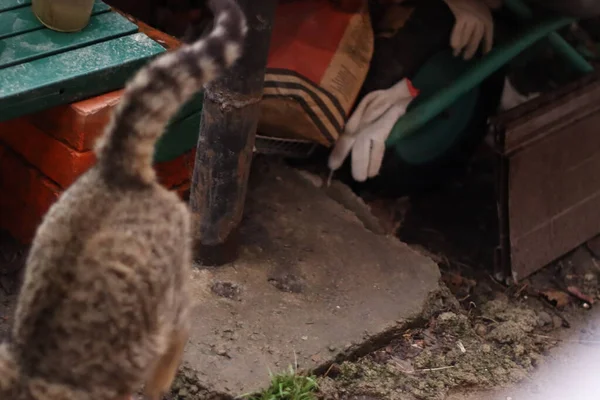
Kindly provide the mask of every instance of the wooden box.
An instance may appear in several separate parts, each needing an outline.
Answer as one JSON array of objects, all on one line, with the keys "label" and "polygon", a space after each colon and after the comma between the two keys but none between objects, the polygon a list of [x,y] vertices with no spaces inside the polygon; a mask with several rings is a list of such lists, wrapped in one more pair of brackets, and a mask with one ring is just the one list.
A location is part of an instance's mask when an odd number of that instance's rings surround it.
[{"label": "wooden box", "polygon": [[600,233],[600,73],[595,73],[565,87],[526,103],[499,116],[491,124],[499,164],[497,180],[500,239],[497,255],[497,275],[510,276],[516,281],[524,278]]}]

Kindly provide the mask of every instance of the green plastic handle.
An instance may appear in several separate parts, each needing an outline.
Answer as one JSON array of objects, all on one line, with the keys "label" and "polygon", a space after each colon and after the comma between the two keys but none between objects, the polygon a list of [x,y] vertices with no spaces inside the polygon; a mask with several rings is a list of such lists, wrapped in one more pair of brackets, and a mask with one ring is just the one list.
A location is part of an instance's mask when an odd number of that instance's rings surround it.
[{"label": "green plastic handle", "polygon": [[[557,32],[551,32],[547,38],[550,45],[574,68],[581,73],[584,74],[590,73],[594,71],[594,67],[576,50],[563,39]],[[507,8],[515,15],[524,20],[528,20],[533,17],[533,13],[530,7],[521,0],[505,0],[503,5]]]},{"label": "green plastic handle", "polygon": [[473,66],[450,85],[425,102],[416,106],[399,119],[393,128],[386,142],[387,147],[395,146],[398,141],[413,134],[419,129],[446,109],[458,98],[473,88],[529,47],[553,32],[576,21],[576,19],[568,17],[551,17],[537,21],[533,20],[529,28],[522,34],[511,41],[497,47],[481,59],[472,61]]}]

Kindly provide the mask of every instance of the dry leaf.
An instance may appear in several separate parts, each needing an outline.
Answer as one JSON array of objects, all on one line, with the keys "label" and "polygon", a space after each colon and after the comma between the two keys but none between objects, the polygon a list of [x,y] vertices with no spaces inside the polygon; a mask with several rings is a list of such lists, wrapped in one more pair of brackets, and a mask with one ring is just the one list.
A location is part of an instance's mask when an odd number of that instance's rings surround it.
[{"label": "dry leaf", "polygon": [[554,289],[550,289],[539,293],[543,296],[557,308],[563,308],[570,303],[570,296],[568,293],[558,290]]}]

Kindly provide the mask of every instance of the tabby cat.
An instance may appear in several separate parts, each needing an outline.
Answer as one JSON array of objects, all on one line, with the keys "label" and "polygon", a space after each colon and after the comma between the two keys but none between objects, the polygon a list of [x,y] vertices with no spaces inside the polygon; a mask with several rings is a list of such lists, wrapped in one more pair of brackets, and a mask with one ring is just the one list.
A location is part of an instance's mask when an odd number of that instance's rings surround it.
[{"label": "tabby cat", "polygon": [[191,216],[185,203],[158,183],[152,165],[154,146],[170,119],[186,101],[233,64],[241,54],[247,28],[244,16],[235,0],[210,0],[215,17],[214,27],[209,36],[184,45],[175,52],[163,54],[138,72],[127,85],[121,101],[96,149],[98,163],[74,183],[51,208],[38,229],[27,260],[24,281],[18,301],[11,341],[0,346],[0,400],[112,400],[126,398],[143,385],[150,399],[157,399],[170,388],[188,336],[191,299],[186,286],[191,266]]}]

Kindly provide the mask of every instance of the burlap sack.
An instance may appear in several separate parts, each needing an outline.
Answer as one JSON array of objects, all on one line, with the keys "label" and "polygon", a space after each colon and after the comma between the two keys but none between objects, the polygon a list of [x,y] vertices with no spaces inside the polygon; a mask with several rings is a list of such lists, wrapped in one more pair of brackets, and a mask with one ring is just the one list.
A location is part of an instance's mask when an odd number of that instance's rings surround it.
[{"label": "burlap sack", "polygon": [[265,79],[264,96],[261,105],[261,115],[259,123],[259,133],[270,137],[312,140],[327,147],[333,144],[343,130],[347,118],[365,79],[373,52],[373,34],[366,0],[359,1],[359,8],[354,12],[340,9],[330,2],[321,0],[281,2],[277,9]]}]

